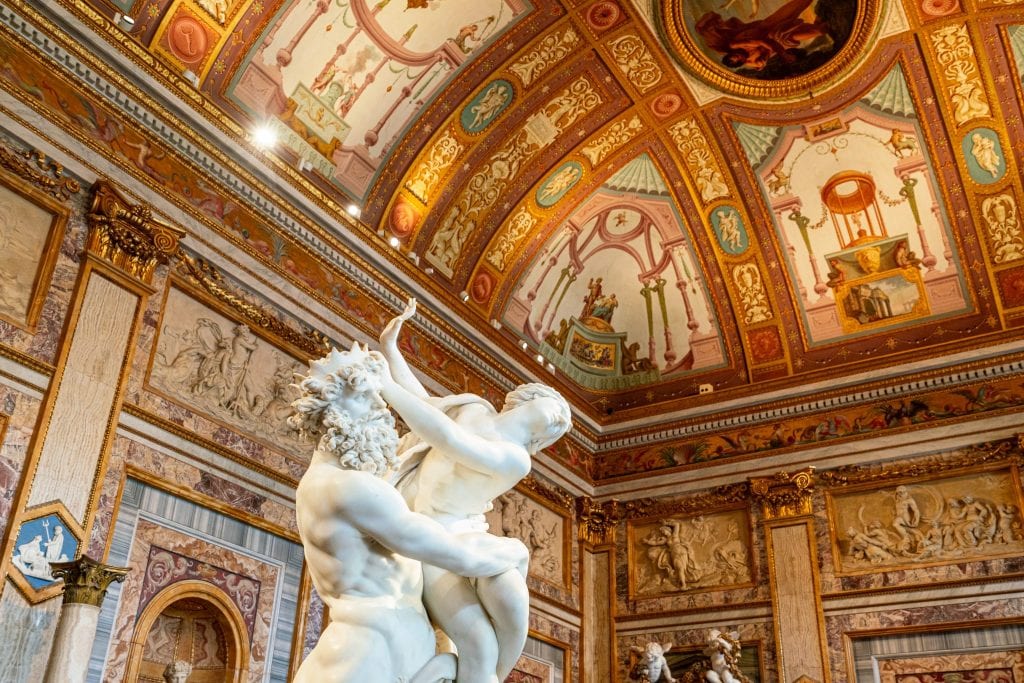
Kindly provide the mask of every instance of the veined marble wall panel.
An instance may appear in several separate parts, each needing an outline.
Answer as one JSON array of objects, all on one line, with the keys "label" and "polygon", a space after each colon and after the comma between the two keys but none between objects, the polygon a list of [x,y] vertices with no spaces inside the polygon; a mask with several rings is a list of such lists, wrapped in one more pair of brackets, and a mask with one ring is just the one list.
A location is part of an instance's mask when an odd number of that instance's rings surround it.
[{"label": "veined marble wall panel", "polygon": [[4,525],[11,519],[13,500],[18,485],[22,477],[27,454],[40,405],[39,401],[8,387],[0,386],[0,435],[1,440],[0,445],[0,520],[4,520]]},{"label": "veined marble wall panel", "polygon": [[[129,478],[125,483],[108,563],[134,567],[126,583],[111,588],[102,608],[88,676],[89,682],[117,681],[124,670],[135,619],[144,606],[144,600],[178,579],[203,577],[222,587],[239,607],[243,615],[252,614],[250,681],[287,681],[303,558],[301,546],[259,529]],[[164,551],[187,559],[169,564],[160,561]],[[246,582],[259,589],[231,592]],[[308,628],[319,630],[319,624],[308,624]],[[228,573],[238,577],[231,582]]]},{"label": "veined marble wall panel", "polygon": [[[108,542],[118,494],[128,466],[136,473],[146,473],[153,478],[184,489],[188,489],[221,502],[246,515],[252,515],[297,535],[294,508],[260,492],[236,483],[210,469],[173,458],[136,441],[118,436],[112,446],[107,471],[99,493],[96,516],[86,552],[92,557],[102,557]],[[239,470],[244,471],[244,467],[239,464]]]},{"label": "veined marble wall panel", "polygon": [[49,422],[36,476],[28,502],[29,507],[59,498],[80,522],[85,519],[91,488],[80,484],[92,481],[102,449],[111,408],[118,387],[139,296],[97,274],[93,274],[89,280],[58,393]]},{"label": "veined marble wall panel", "polygon": [[567,680],[565,668],[567,655],[566,649],[529,635],[523,652],[510,675],[506,678],[505,683],[563,683]]},{"label": "veined marble wall panel", "polygon": [[0,183],[0,317],[27,327],[33,325],[32,304],[40,290],[45,292],[49,279],[46,271],[48,247],[52,239],[59,239],[60,235],[55,235],[58,225],[58,215],[3,183]]},{"label": "veined marble wall panel", "polygon": [[286,423],[287,416],[291,414],[289,387],[296,374],[305,370],[303,362],[276,348],[241,321],[230,318],[172,285],[166,298],[159,331],[150,362],[148,381],[150,387],[175,402],[205,414],[229,428],[292,454],[299,454],[304,462],[310,449]]},{"label": "veined marble wall panel", "polygon": [[39,605],[30,605],[13,585],[7,581],[0,599],[0,632],[4,646],[0,650],[0,681],[7,683],[35,683],[43,680],[48,657],[60,611],[60,601],[52,600]]}]

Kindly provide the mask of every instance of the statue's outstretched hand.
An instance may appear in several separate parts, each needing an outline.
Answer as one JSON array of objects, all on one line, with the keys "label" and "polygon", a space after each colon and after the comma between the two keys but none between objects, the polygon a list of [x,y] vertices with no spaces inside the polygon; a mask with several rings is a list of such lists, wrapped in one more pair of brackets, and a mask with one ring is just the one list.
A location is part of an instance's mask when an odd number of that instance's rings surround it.
[{"label": "statue's outstretched hand", "polygon": [[416,299],[411,296],[408,302],[402,313],[391,320],[385,327],[380,336],[379,340],[382,347],[397,346],[398,337],[403,323],[414,315],[416,310]]},{"label": "statue's outstretched hand", "polygon": [[472,550],[473,554],[478,557],[481,563],[478,574],[482,576],[493,576],[528,562],[529,552],[525,545],[517,539],[500,537],[490,534],[481,534],[465,535],[460,537],[461,541]]}]

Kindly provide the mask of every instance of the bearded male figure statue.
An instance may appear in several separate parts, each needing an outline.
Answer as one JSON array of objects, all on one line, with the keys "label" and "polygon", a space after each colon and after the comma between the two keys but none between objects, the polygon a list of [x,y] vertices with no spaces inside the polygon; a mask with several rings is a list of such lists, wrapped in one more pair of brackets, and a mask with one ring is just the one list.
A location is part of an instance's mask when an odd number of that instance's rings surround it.
[{"label": "bearded male figure statue", "polygon": [[310,373],[298,384],[302,396],[293,403],[297,413],[288,420],[292,426],[319,439],[310,465],[296,489],[296,508],[298,527],[313,585],[329,609],[330,623],[294,678],[295,683],[436,683],[456,677],[452,656],[435,655],[435,634],[423,605],[423,562],[462,577],[488,577],[502,575],[528,561],[527,549],[518,541],[485,534],[459,537],[425,515],[412,512],[397,490],[383,478],[396,463],[397,436],[393,419],[380,395],[394,385],[385,358],[354,345],[349,352],[332,351],[326,358],[310,363]]}]

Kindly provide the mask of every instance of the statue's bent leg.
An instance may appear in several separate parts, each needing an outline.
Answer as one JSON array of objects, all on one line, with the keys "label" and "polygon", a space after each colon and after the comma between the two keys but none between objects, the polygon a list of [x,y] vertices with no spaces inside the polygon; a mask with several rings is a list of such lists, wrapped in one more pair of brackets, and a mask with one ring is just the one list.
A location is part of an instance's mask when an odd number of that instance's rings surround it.
[{"label": "statue's bent leg", "polygon": [[388,653],[389,644],[376,629],[359,627],[335,622],[330,624],[321,636],[317,644],[298,670],[292,683],[321,683],[328,681],[335,683],[391,683],[394,679],[394,674]]},{"label": "statue's bent leg", "polygon": [[529,594],[525,577],[517,569],[511,569],[498,576],[479,579],[477,583],[477,593],[481,602],[492,621],[497,639],[499,652],[497,668],[498,679],[503,681],[513,669],[521,654],[527,638],[529,618]]},{"label": "statue's bent leg", "polygon": [[408,683],[441,683],[455,680],[457,673],[457,663],[456,656],[451,653],[443,653],[435,655],[419,672],[417,672]]},{"label": "statue's bent leg", "polygon": [[433,566],[424,565],[424,602],[432,619],[453,641],[458,651],[458,666],[457,683],[500,683],[497,676],[498,642],[492,624],[469,580]]}]

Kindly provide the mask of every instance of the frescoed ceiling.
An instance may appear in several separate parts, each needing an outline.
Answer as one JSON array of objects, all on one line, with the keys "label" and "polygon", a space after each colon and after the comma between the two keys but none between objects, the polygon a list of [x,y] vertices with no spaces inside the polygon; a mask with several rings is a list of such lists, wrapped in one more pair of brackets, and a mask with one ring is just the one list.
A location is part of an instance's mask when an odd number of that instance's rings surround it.
[{"label": "frescoed ceiling", "polygon": [[[135,18],[125,37],[145,49],[166,73],[183,74],[202,98],[183,97],[226,131],[272,128],[278,141],[266,151],[268,167],[328,212],[351,211],[362,227],[345,237],[362,240],[468,324],[484,346],[539,371],[537,376],[559,387],[594,427],[591,436],[664,425],[679,410],[801,391],[800,387],[847,377],[874,381],[899,374],[907,363],[1019,340],[1024,314],[1024,226],[1020,217],[1024,48],[1024,3],[1001,0],[473,0],[113,0],[56,0],[118,41],[115,11]],[[317,277],[297,274],[315,289]]]}]

